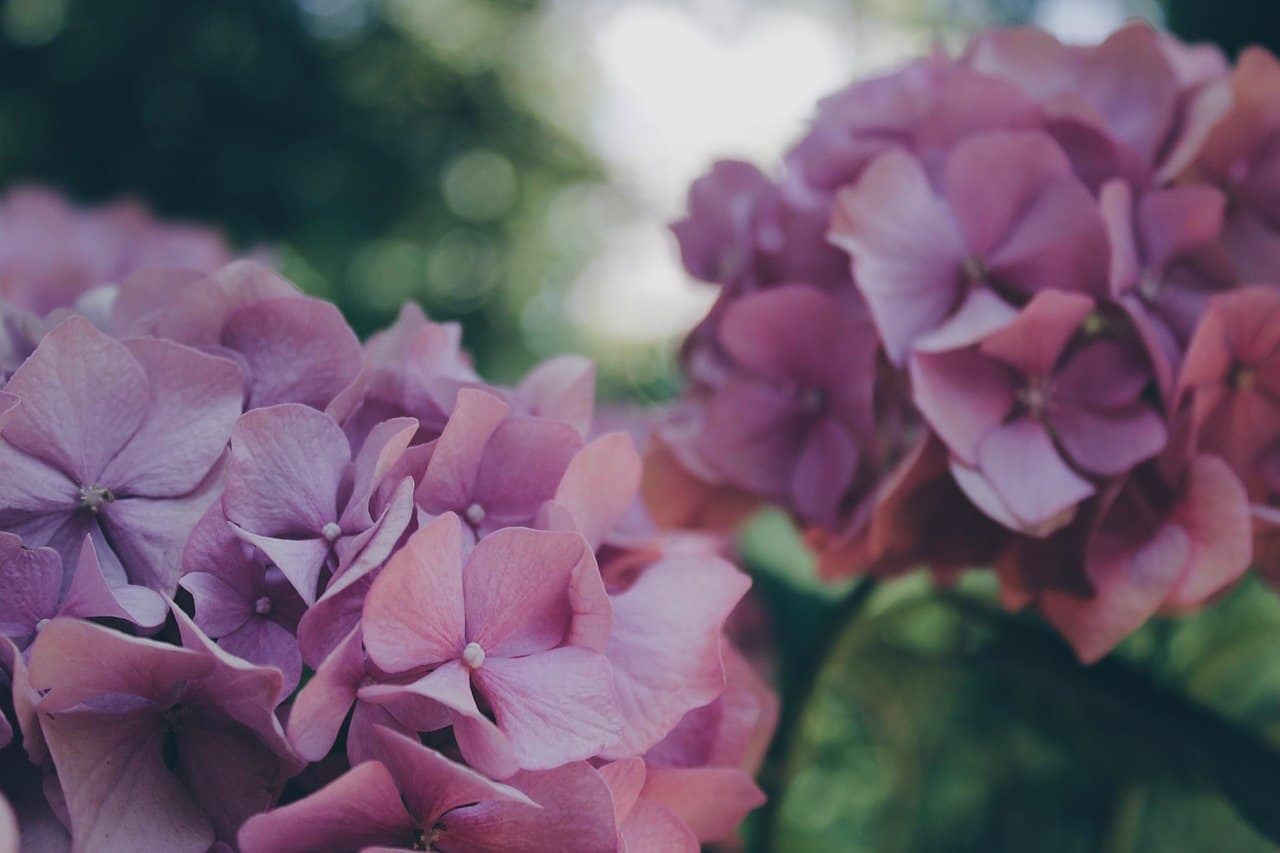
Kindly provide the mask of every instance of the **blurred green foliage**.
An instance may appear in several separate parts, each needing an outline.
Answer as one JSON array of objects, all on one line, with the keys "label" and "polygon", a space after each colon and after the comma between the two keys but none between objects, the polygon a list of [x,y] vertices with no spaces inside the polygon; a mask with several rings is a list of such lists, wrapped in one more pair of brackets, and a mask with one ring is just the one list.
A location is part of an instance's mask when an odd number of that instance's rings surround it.
[{"label": "blurred green foliage", "polygon": [[3,0],[0,20],[0,186],[20,180],[46,181],[85,202],[138,194],[165,215],[200,219],[224,227],[240,247],[273,246],[286,272],[311,291],[335,300],[362,335],[388,322],[403,299],[418,299],[434,317],[464,319],[468,342],[484,368],[507,376],[533,359],[527,348],[567,346],[555,307],[540,306],[538,335],[522,327],[534,298],[547,299],[573,274],[573,248],[547,237],[543,220],[549,201],[561,188],[596,174],[584,154],[524,108],[508,84],[522,61],[513,37],[539,6],[529,0]]}]

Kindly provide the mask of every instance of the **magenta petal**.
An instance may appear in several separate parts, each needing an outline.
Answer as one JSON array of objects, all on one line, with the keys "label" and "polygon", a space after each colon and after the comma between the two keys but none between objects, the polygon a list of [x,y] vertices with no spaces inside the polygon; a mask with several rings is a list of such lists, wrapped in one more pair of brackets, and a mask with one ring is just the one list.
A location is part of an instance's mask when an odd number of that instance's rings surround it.
[{"label": "magenta petal", "polygon": [[1181,254],[1196,250],[1213,242],[1221,232],[1227,204],[1226,195],[1217,187],[1189,185],[1156,191],[1144,196],[1138,207],[1138,224],[1149,262],[1153,268],[1162,268]]},{"label": "magenta petal", "polygon": [[825,525],[835,526],[843,497],[853,481],[859,461],[859,449],[855,439],[844,427],[828,417],[815,426],[796,464],[790,484],[791,504],[798,516]]},{"label": "magenta petal", "polygon": [[613,597],[615,627],[607,648],[625,726],[620,740],[609,748],[608,756],[623,757],[642,753],[665,737],[687,712],[713,701],[725,688],[725,676],[721,658],[721,633],[724,621],[751,585],[746,576],[721,559],[710,556],[668,557],[647,568],[628,590]]},{"label": "magenta petal", "polygon": [[377,573],[367,573],[346,582],[352,575],[348,573],[331,586],[302,616],[298,624],[299,645],[305,662],[314,668],[323,660],[360,621],[365,597]]},{"label": "magenta petal", "polygon": [[366,673],[365,659],[361,643],[361,634],[358,628],[352,631],[317,668],[315,673],[295,698],[288,720],[287,732],[290,742],[301,757],[309,761],[319,761],[327,754],[333,745],[349,709],[356,700],[357,691]]},{"label": "magenta petal", "polygon": [[351,458],[348,442],[340,427],[323,413],[301,405],[287,404],[247,412],[238,420],[232,432],[230,462],[223,504],[227,519],[246,530],[271,537],[303,537],[320,535],[324,524],[337,520],[337,494],[343,473]]},{"label": "magenta petal", "polygon": [[25,548],[20,538],[9,533],[0,532],[0,636],[22,639],[33,634],[40,620],[53,617],[58,606],[63,576],[61,560],[56,552],[48,548]]},{"label": "magenta petal", "polygon": [[1192,460],[1187,471],[1183,495],[1174,514],[1190,538],[1191,554],[1185,570],[1166,600],[1166,605],[1177,608],[1199,605],[1235,581],[1248,569],[1252,558],[1248,498],[1240,481],[1220,458],[1201,454]]},{"label": "magenta petal", "polygon": [[474,497],[486,513],[485,521],[490,526],[530,523],[543,503],[552,498],[571,459],[582,447],[581,437],[567,424],[535,418],[520,417],[506,419],[495,429],[486,447],[476,474]]},{"label": "magenta petal", "polygon": [[680,818],[703,843],[727,840],[749,812],[765,803],[764,795],[747,774],[736,768],[661,768],[649,767],[642,797],[663,805]]},{"label": "magenta petal", "polygon": [[1013,321],[986,338],[978,348],[983,354],[1013,367],[1028,376],[1048,376],[1052,374],[1063,352],[1081,324],[1094,308],[1094,301],[1085,295],[1056,291],[1046,291],[1036,295]]},{"label": "magenta petal", "polygon": [[550,769],[564,763],[596,756],[617,740],[622,722],[613,688],[610,663],[602,654],[577,647],[563,647],[516,658],[492,657],[472,674],[477,687],[492,707],[499,729],[508,737],[519,765],[525,769]]},{"label": "magenta petal", "polygon": [[163,750],[164,731],[157,708],[143,705],[132,711],[113,713],[77,709],[41,715],[41,724],[50,752],[57,767],[70,818],[71,829],[77,850],[125,851],[162,850],[178,853],[205,853],[214,841],[214,832],[206,816],[165,765]]},{"label": "magenta petal", "polygon": [[1077,466],[1090,473],[1102,476],[1119,475],[1164,449],[1168,433],[1163,418],[1146,403],[1138,402],[1122,409],[1101,412],[1073,406],[1059,408],[1051,413],[1049,423],[1066,456]]},{"label": "magenta petal", "polygon": [[857,183],[838,194],[829,236],[832,242],[849,252],[857,272],[857,281],[873,315],[891,361],[901,365],[915,339],[937,327],[953,308],[960,293],[960,272],[967,253],[945,204],[935,196],[921,164],[904,151],[892,150],[878,157],[864,172]]},{"label": "magenta petal", "polygon": [[256,616],[239,627],[218,639],[218,645],[227,652],[257,665],[275,667],[284,674],[284,694],[291,694],[299,682],[302,670],[302,660],[296,638],[284,627],[277,622]]},{"label": "magenta petal", "polygon": [[374,845],[400,846],[410,843],[421,825],[407,813],[394,779],[384,765],[371,761],[360,764],[315,793],[298,801],[250,818],[238,832],[238,842],[242,853],[313,853],[319,850],[348,850],[367,849]]},{"label": "magenta petal", "polygon": [[491,780],[468,767],[450,760],[417,740],[384,728],[374,731],[374,753],[392,774],[410,811],[422,827],[429,827],[435,824],[448,812],[458,807],[483,802],[513,802],[533,806],[534,802],[519,790]]},{"label": "magenta petal", "polygon": [[58,468],[81,485],[96,483],[102,471],[145,421],[150,401],[147,376],[143,368],[124,345],[103,334],[82,317],[71,316],[46,335],[37,349],[12,376],[4,390],[21,399],[21,405],[11,412],[4,433],[6,442]]},{"label": "magenta petal", "polygon": [[261,300],[242,307],[227,318],[220,342],[243,358],[249,367],[248,409],[283,403],[297,403],[321,409],[355,378],[361,367],[363,353],[358,340],[336,307],[322,300],[295,296]]},{"label": "magenta petal", "polygon": [[100,475],[99,482],[121,495],[156,497],[183,495],[196,487],[224,451],[230,431],[242,408],[242,378],[236,364],[171,342],[153,339],[141,339],[126,342],[131,354],[146,369],[151,401],[146,420]]},{"label": "magenta petal", "polygon": [[968,349],[947,353],[917,353],[911,358],[910,371],[915,401],[924,417],[951,451],[967,464],[975,464],[979,445],[984,436],[1001,425],[1015,405],[1013,381],[1007,370],[973,350]]},{"label": "magenta petal", "polygon": [[[1093,486],[1069,468],[1062,460],[1043,424],[1028,418],[1022,418],[1004,426],[985,437],[978,448],[979,467],[1022,528],[1029,533],[1040,530],[1071,510],[1078,503],[1094,493]],[[1026,475],[1031,471],[1037,472],[1033,478]]]},{"label": "magenta petal", "polygon": [[470,555],[462,578],[466,615],[466,641],[478,643],[489,655],[517,655],[554,648],[565,639],[570,629],[576,603],[571,600],[570,589],[583,561],[591,558],[585,539],[577,533],[540,531],[522,528],[503,528],[480,540]]},{"label": "magenta petal", "polygon": [[648,850],[661,850],[670,853],[698,853],[702,848],[696,835],[677,815],[665,806],[653,800],[646,799],[639,801],[624,822],[620,822],[619,833],[626,853],[637,853]]},{"label": "magenta petal", "polygon": [[391,559],[373,583],[365,599],[363,617],[365,645],[371,660],[385,672],[398,673],[457,659],[466,643],[463,598],[463,531],[457,516],[451,513],[437,519],[415,533]]},{"label": "magenta petal", "polygon": [[577,452],[569,464],[556,490],[554,501],[569,513],[576,527],[594,548],[598,548],[610,532],[632,506],[637,497],[643,465],[631,436],[625,433],[609,433],[596,439]]},{"label": "magenta petal", "polygon": [[550,771],[517,773],[507,783],[527,794],[539,807],[512,802],[487,802],[454,810],[444,817],[443,831],[437,845],[443,853],[542,853],[549,850],[573,851],[577,853],[613,853],[617,848],[617,834],[609,789],[596,771],[584,762],[574,762]]}]

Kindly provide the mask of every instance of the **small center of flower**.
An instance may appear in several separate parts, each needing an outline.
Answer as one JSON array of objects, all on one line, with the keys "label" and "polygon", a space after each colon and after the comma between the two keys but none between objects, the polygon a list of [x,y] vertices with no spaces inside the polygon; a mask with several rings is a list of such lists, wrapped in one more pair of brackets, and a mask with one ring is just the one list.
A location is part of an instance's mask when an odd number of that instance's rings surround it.
[{"label": "small center of flower", "polygon": [[484,520],[486,516],[486,510],[478,503],[471,503],[465,511],[465,516],[468,522],[474,526],[481,524]]},{"label": "small center of flower", "polygon": [[1104,332],[1107,328],[1107,318],[1101,313],[1095,310],[1086,317],[1081,326],[1081,330],[1086,337],[1094,337]]},{"label": "small center of flower", "polygon": [[462,661],[469,669],[474,670],[480,668],[483,664],[485,660],[485,653],[482,647],[477,642],[469,642],[462,652]]},{"label": "small center of flower", "polygon": [[1246,392],[1251,391],[1254,387],[1256,383],[1256,374],[1254,370],[1246,367],[1239,367],[1234,372],[1232,378],[1232,384],[1237,391]]},{"label": "small center of flower", "polygon": [[326,541],[333,543],[342,535],[342,530],[339,524],[335,522],[328,522],[323,527],[321,532]]},{"label": "small center of flower", "polygon": [[1155,302],[1158,297],[1162,284],[1161,280],[1155,275],[1147,274],[1142,277],[1137,287],[1139,294],[1148,302]]},{"label": "small center of flower", "polygon": [[96,514],[105,505],[115,501],[115,496],[109,488],[95,484],[80,486],[78,494],[80,506]]},{"label": "small center of flower", "polygon": [[37,633],[41,632],[49,623],[51,621],[47,618],[42,618],[36,623],[35,628],[35,632]]},{"label": "small center of flower", "polygon": [[1033,417],[1041,417],[1052,405],[1053,388],[1051,380],[1047,377],[1032,377],[1027,384],[1017,392],[1017,399]]},{"label": "small center of flower", "polygon": [[257,614],[264,617],[270,613],[272,606],[272,602],[268,596],[263,596],[254,601],[254,609]]},{"label": "small center of flower", "polygon": [[433,844],[437,841],[440,834],[438,828],[434,827],[428,829],[422,829],[417,831],[412,842],[411,850],[418,851],[430,851],[434,850]]},{"label": "small center of flower", "polygon": [[801,390],[798,399],[798,406],[801,412],[810,415],[818,415],[825,410],[827,403],[827,395],[824,389],[809,387]]}]

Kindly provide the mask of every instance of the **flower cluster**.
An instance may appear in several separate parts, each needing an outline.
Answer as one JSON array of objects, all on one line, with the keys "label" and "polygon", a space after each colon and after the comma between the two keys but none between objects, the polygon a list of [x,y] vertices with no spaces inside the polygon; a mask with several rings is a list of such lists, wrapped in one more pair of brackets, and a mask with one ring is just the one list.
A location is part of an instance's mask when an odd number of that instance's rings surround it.
[{"label": "flower cluster", "polygon": [[433,323],[409,305],[391,328],[361,344],[332,305],[305,296],[272,270],[247,260],[202,271],[204,256],[177,252],[160,266],[92,272],[102,280],[55,294],[5,282],[4,296],[40,293],[41,304],[4,303],[34,318],[27,352],[15,349],[0,408],[0,850],[20,831],[24,848],[114,851],[583,850],[689,850],[729,836],[763,797],[752,780],[776,720],[776,697],[726,635],[725,626],[750,584],[715,548],[622,521],[635,511],[641,461],[628,434],[593,432],[594,368],[577,357],[552,358],[514,387],[488,385],[474,373],[455,325]]},{"label": "flower cluster", "polygon": [[979,35],[955,58],[939,52],[825,98],[807,135],[790,150],[777,180],[742,162],[720,162],[690,191],[688,216],[673,227],[689,273],[721,287],[718,300],[682,350],[690,391],[660,432],[645,486],[656,517],[668,524],[728,525],[762,500],[782,504],[807,528],[826,575],[891,574],[925,564],[944,579],[969,566],[994,565],[1008,606],[1038,608],[1087,661],[1100,657],[1153,614],[1193,609],[1234,582],[1252,564],[1280,568],[1280,323],[1280,287],[1264,285],[1280,261],[1276,176],[1280,153],[1280,62],[1259,48],[1245,51],[1233,68],[1214,47],[1188,45],[1136,23],[1094,46],[1066,46],[1036,29],[1002,29]]}]

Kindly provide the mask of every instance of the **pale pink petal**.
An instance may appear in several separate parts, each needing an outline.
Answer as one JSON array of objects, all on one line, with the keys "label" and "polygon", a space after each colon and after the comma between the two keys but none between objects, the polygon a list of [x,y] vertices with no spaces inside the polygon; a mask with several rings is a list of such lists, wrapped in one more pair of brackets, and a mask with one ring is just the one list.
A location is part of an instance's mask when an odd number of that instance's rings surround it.
[{"label": "pale pink petal", "polygon": [[729,839],[747,814],[764,803],[764,795],[747,774],[737,768],[661,768],[649,767],[642,798],[662,804],[681,819],[703,843]]},{"label": "pale pink petal", "polygon": [[287,732],[290,742],[301,757],[309,761],[319,761],[330,751],[349,709],[356,700],[357,691],[366,673],[366,667],[359,629],[353,629],[350,633],[318,667],[313,675],[294,700],[288,721]]},{"label": "pale pink petal", "polygon": [[617,739],[621,729],[621,719],[613,687],[610,662],[600,653],[574,647],[562,647],[517,658],[491,657],[471,677],[492,708],[500,730],[506,735],[522,769],[547,769],[600,754]]},{"label": "pale pink petal", "polygon": [[751,585],[748,578],[724,560],[710,556],[675,556],[659,561],[645,570],[629,589],[613,597],[615,627],[606,651],[613,665],[615,686],[626,725],[619,741],[611,746],[607,755],[619,758],[639,754],[658,743],[688,711],[713,701],[725,688],[725,676],[721,658],[721,629],[726,618]]},{"label": "pale pink petal", "polygon": [[485,447],[493,433],[510,412],[510,407],[497,396],[478,389],[464,389],[459,391],[453,413],[445,425],[417,491],[417,503],[431,513],[467,509],[475,492],[475,484]]},{"label": "pale pink petal", "polygon": [[520,417],[506,419],[493,431],[476,473],[474,498],[485,514],[484,519],[487,526],[529,524],[543,503],[553,497],[571,459],[582,447],[582,439],[570,426],[559,422],[535,418]]},{"label": "pale pink petal", "polygon": [[1251,565],[1249,500],[1240,481],[1219,458],[1201,454],[1192,460],[1187,471],[1183,495],[1175,511],[1175,517],[1189,535],[1192,550],[1184,573],[1166,599],[1166,605],[1175,609],[1200,605],[1213,595],[1238,579]]},{"label": "pale pink petal", "polygon": [[[1093,494],[1094,487],[1068,467],[1062,460],[1043,424],[1030,418],[1021,418],[994,431],[983,439],[978,449],[979,467],[1009,510],[1020,523],[1019,527],[1029,532],[1040,530],[1068,512],[1078,503]],[[1027,476],[1034,470],[1035,476]]]},{"label": "pale pink petal", "polygon": [[1048,376],[1052,374],[1067,345],[1085,319],[1094,309],[1094,301],[1086,295],[1057,291],[1046,291],[1036,295],[1015,320],[993,333],[983,341],[979,348],[983,354],[1008,364],[1028,376]]},{"label": "pale pink petal", "polygon": [[385,672],[398,673],[457,659],[466,643],[463,598],[463,530],[457,516],[451,513],[435,520],[414,534],[392,558],[373,583],[365,599],[363,614],[364,638],[370,659]]},{"label": "pale pink petal", "polygon": [[623,853],[640,853],[651,850],[659,850],[671,853],[697,853],[702,847],[692,831],[674,812],[655,800],[646,799],[638,802],[625,821],[620,823],[619,830]]},{"label": "pale pink petal", "polygon": [[554,501],[568,512],[578,530],[594,548],[598,548],[636,500],[643,466],[631,436],[625,433],[609,433],[594,440],[578,451],[570,462],[556,490]]},{"label": "pale pink petal", "polygon": [[521,409],[528,414],[564,422],[574,428],[584,439],[590,430],[594,407],[596,372],[594,362],[582,356],[569,354],[555,357],[541,363],[526,375],[515,391]]}]

